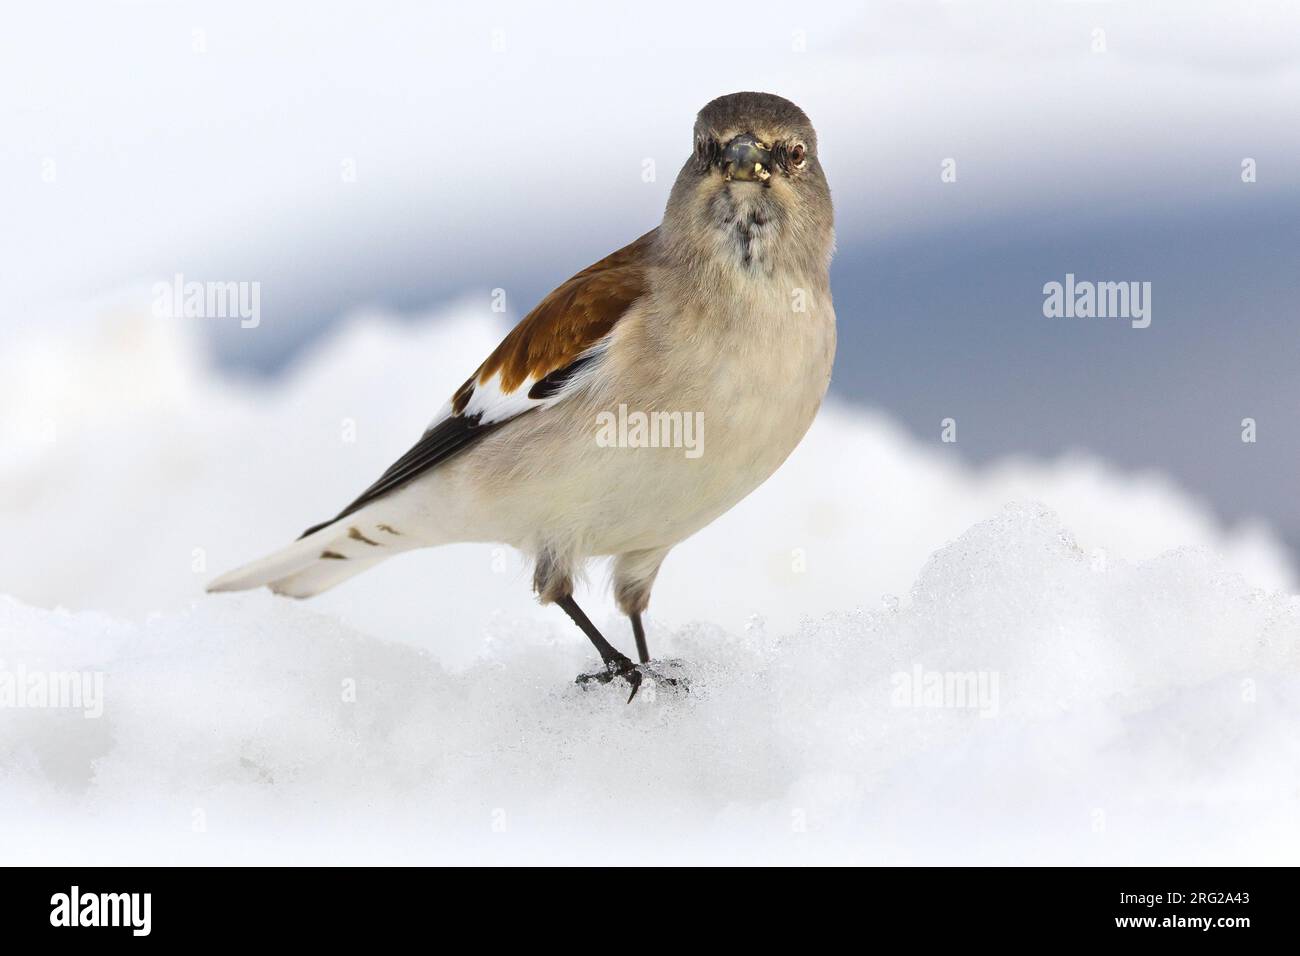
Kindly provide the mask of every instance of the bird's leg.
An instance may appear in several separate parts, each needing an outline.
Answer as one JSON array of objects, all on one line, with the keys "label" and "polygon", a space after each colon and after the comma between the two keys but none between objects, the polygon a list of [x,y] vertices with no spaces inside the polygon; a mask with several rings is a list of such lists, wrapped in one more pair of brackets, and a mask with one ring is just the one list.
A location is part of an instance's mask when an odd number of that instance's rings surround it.
[{"label": "bird's leg", "polygon": [[630,618],[641,664],[649,663],[650,659],[641,617],[648,605],[652,586],[668,550],[664,548],[628,552],[617,555],[614,564],[614,593],[619,608]]},{"label": "bird's leg", "polygon": [[587,636],[601,656],[605,668],[603,672],[587,675],[582,675],[577,679],[580,684],[594,680],[605,683],[620,675],[630,684],[632,689],[628,699],[629,703],[634,698],[641,684],[642,676],[630,659],[613,647],[603,636],[569,594],[555,599],[557,603]]},{"label": "bird's leg", "polygon": [[650,658],[640,612],[635,612],[629,615],[631,622],[640,662],[644,664],[649,662]]},{"label": "bird's leg", "polygon": [[[678,679],[671,677],[660,671],[646,667],[650,662],[650,658],[640,611],[635,611],[628,614],[631,621],[641,666],[639,669],[649,676],[657,683],[675,687],[679,685]],[[683,684],[684,689],[690,689]]]}]

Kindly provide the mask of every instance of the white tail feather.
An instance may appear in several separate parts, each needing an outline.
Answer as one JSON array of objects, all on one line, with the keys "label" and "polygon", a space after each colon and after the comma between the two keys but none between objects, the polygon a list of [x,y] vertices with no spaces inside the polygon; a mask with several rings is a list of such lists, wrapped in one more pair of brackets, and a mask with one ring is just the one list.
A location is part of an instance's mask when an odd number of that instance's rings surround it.
[{"label": "white tail feather", "polygon": [[307,597],[317,594],[382,561],[415,545],[412,539],[404,538],[389,525],[376,522],[368,507],[340,521],[335,522],[265,557],[222,575],[207,585],[208,592],[236,591],[268,586],[275,592],[295,597]]},{"label": "white tail feather", "polygon": [[379,557],[351,560],[318,560],[295,574],[270,582],[271,591],[298,599],[314,596],[375,565],[391,555],[384,555]]},{"label": "white tail feather", "polygon": [[263,558],[242,566],[219,577],[208,585],[207,592],[217,592],[244,590],[270,584],[276,580],[298,572],[319,560],[324,546],[332,536],[327,527],[315,533]]}]

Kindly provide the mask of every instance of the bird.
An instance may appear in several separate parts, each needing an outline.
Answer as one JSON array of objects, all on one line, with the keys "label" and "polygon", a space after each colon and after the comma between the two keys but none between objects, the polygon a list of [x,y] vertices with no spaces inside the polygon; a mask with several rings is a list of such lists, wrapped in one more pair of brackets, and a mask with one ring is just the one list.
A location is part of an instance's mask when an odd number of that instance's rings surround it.
[{"label": "bird", "polygon": [[[653,585],[670,550],[733,507],[777,471],[809,429],[829,387],[837,338],[829,274],[834,248],[833,207],[813,125],[798,105],[771,93],[739,92],[712,99],[696,115],[691,153],[673,184],[660,225],[560,284],[530,311],[448,400],[413,446],[334,518],[312,526],[287,547],[215,579],[207,590],[221,592],[268,586],[277,594],[312,597],[404,551],[459,542],[494,542],[514,546],[533,561],[533,588],[542,604],[557,604],[587,637],[602,660],[599,670],[578,676],[579,683],[626,681],[630,703],[646,676],[655,678],[643,623]],[[574,584],[590,559],[611,559],[613,599],[631,624],[638,663],[612,645],[573,599]]]}]

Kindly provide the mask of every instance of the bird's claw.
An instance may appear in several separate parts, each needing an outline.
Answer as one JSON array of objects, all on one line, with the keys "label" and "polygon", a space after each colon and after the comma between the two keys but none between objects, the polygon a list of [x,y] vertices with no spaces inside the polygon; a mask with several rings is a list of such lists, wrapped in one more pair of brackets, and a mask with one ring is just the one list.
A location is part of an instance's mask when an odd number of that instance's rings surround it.
[{"label": "bird's claw", "polygon": [[575,682],[582,685],[594,683],[608,683],[615,678],[621,678],[629,683],[631,690],[627,702],[630,703],[640,689],[645,678],[649,677],[652,682],[675,687],[679,686],[679,680],[659,673],[646,664],[636,665],[629,659],[625,657],[608,660],[600,671],[579,675]]},{"label": "bird's claw", "polygon": [[642,674],[632,662],[625,657],[606,659],[605,666],[599,671],[579,675],[575,682],[579,684],[602,683],[608,683],[617,677],[622,677],[631,687],[631,692],[628,699],[629,704],[640,688],[642,680]]}]

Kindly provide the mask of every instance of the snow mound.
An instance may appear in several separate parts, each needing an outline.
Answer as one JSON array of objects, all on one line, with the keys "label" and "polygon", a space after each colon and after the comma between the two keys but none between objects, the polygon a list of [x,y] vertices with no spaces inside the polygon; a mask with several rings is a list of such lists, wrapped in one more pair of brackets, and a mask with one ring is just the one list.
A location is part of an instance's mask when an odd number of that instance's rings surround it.
[{"label": "snow mound", "polygon": [[478,658],[454,671],[408,643],[376,639],[308,605],[257,593],[209,601],[135,622],[0,601],[0,657],[6,670],[103,673],[103,715],[51,708],[0,710],[0,842],[6,862],[682,861],[1029,862],[1281,862],[1299,847],[1300,742],[1294,732],[1300,709],[1300,599],[1255,590],[1206,551],[1187,549],[1133,564],[1082,550],[1054,514],[1037,505],[1010,505],[931,556],[907,596],[870,609],[831,614],[784,633],[700,625],[651,628],[656,656],[680,659],[690,692],[648,687],[629,705],[625,686],[577,687],[572,676],[595,663],[589,647],[562,619],[499,615]]},{"label": "snow mound", "polygon": [[[1170,862],[1289,862],[1300,843],[1297,645],[1300,616],[1289,555],[1264,524],[1227,527],[1163,476],[1125,474],[1086,456],[970,468],[951,446],[912,439],[881,414],[829,404],[790,461],[755,494],[669,556],[648,619],[650,648],[689,680],[689,691],[648,685],[629,706],[624,686],[576,687],[572,677],[596,663],[590,647],[559,610],[534,604],[526,570],[509,549],[462,545],[404,556],[304,605],[262,593],[207,597],[201,586],[219,571],[279,546],[350,499],[398,455],[504,331],[501,317],[469,298],[429,323],[361,315],[272,384],[234,380],[210,368],[195,327],[142,314],[139,295],[72,310],[0,352],[0,530],[24,546],[1,549],[0,648],[0,862],[70,863],[548,861]],[[578,598],[613,642],[630,651],[628,625],[596,587]]]}]

